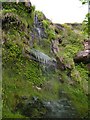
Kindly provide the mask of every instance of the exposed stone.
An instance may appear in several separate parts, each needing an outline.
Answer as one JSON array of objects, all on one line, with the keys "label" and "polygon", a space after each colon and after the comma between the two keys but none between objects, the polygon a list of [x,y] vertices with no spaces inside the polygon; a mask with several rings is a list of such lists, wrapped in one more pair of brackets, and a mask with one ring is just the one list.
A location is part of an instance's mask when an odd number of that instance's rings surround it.
[{"label": "exposed stone", "polygon": [[81,62],[86,63],[90,63],[90,40],[84,40],[83,44],[84,46],[84,50],[77,53],[77,54],[74,59],[75,62]]},{"label": "exposed stone", "polygon": [[[34,24],[35,30],[37,33],[38,40],[39,39],[44,38],[48,38],[47,37],[45,33],[43,25],[41,20],[39,20],[37,12],[34,17]],[[42,12],[41,14],[43,15],[43,19],[47,19],[46,18]]]},{"label": "exposed stone", "polygon": [[81,28],[82,24],[80,23],[65,23],[70,26],[71,26],[72,29],[75,29],[77,27]]},{"label": "exposed stone", "polygon": [[84,42],[83,42],[85,50],[90,50],[90,40],[84,40]]},{"label": "exposed stone", "polygon": [[60,57],[56,56],[57,64],[57,68],[62,70],[69,69],[71,70],[72,68],[70,64],[68,63],[65,64],[64,62],[64,58],[62,57]]},{"label": "exposed stone", "polygon": [[23,100],[27,100],[29,98],[26,96],[21,96],[22,101]]},{"label": "exposed stone", "polygon": [[65,29],[63,25],[59,24],[55,24],[56,28],[58,28],[60,30],[64,31]]},{"label": "exposed stone", "polygon": [[58,57],[56,57],[57,63],[57,67],[58,69],[65,70],[65,66],[62,62],[62,59]]},{"label": "exposed stone", "polygon": [[27,99],[29,100],[25,101],[18,103],[19,104],[15,107],[17,108],[16,111],[20,111],[22,115],[26,115],[24,116],[35,118],[35,117],[46,118],[65,118],[63,117],[68,118],[68,117],[71,118],[76,117],[77,113],[74,107],[73,106],[71,101],[67,98],[63,98],[57,101],[48,101],[40,100],[38,97],[34,96],[33,95],[32,99]]},{"label": "exposed stone", "polygon": [[59,52],[59,46],[58,48],[59,42],[59,40],[52,40],[52,44],[51,42],[52,46],[51,47],[53,48],[51,48],[54,54],[55,54]]},{"label": "exposed stone", "polygon": [[90,50],[83,50],[85,51],[81,51],[75,56],[74,61],[77,62],[90,63]]}]

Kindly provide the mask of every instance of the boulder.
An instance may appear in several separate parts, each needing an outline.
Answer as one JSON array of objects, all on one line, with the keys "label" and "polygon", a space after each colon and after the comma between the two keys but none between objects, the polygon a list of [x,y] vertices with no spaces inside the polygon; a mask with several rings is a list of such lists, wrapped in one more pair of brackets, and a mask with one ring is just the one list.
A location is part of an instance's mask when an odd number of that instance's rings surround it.
[{"label": "boulder", "polygon": [[77,53],[77,54],[74,59],[74,60],[76,63],[80,62],[87,63],[85,64],[90,63],[90,40],[84,40],[83,44],[84,46],[84,50]]},{"label": "boulder", "polygon": [[81,51],[78,53],[77,54],[74,59],[74,60],[76,63],[81,62],[86,63],[90,63],[90,50],[83,50],[85,51]]}]

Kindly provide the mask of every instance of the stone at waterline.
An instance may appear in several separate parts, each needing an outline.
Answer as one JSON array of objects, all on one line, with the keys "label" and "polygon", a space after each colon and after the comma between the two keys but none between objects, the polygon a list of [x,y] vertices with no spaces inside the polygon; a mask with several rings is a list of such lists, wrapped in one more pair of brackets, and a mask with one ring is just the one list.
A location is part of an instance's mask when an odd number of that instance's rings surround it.
[{"label": "stone at waterline", "polygon": [[73,109],[73,107],[71,103],[68,99],[64,98],[62,99],[57,101],[53,101],[45,103],[45,104],[48,109],[48,110],[45,116],[47,118],[76,118],[77,116],[75,109]]},{"label": "stone at waterline", "polygon": [[17,110],[18,110],[24,115],[28,117],[34,117],[49,118],[75,118],[77,117],[77,113],[75,109],[72,105],[72,102],[66,98],[63,98],[59,100],[55,101],[43,101],[38,98],[39,97],[34,96],[31,100],[29,98],[27,101],[23,102],[22,108],[18,108]]},{"label": "stone at waterline", "polygon": [[49,65],[54,66],[56,65],[56,59],[55,58],[51,58],[47,55],[42,52],[38,51],[40,50],[33,49],[29,49],[31,50],[26,50],[29,55],[30,53],[30,55],[33,60],[37,60],[35,61],[51,66]]},{"label": "stone at waterline", "polygon": [[44,117],[42,116],[46,114],[46,109],[43,104],[43,102],[39,99],[37,99],[39,98],[35,96],[33,97],[31,98],[33,99],[29,99],[29,97],[26,101],[22,99],[21,102],[18,103],[15,109],[16,111],[15,112],[19,111],[22,115],[24,115],[28,117]]}]

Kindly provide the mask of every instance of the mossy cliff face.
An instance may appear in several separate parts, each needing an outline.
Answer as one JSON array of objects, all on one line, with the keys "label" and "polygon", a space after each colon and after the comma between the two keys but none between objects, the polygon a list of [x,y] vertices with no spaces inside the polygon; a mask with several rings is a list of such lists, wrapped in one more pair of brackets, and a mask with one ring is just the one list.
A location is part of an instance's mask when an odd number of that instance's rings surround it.
[{"label": "mossy cliff face", "polygon": [[[43,12],[35,11],[35,7],[30,4],[25,6],[25,3],[4,3],[2,11],[2,30],[3,40],[2,51],[3,57],[2,55],[3,63],[3,118],[15,118],[38,117],[36,118],[48,116],[47,111],[47,105],[53,105],[53,109],[56,104],[63,103],[61,102],[56,102],[59,100],[66,99],[71,102],[73,107],[77,113],[78,117],[84,117],[88,111],[88,88],[89,72],[86,64],[80,63],[79,64],[75,63],[73,59],[78,52],[78,51],[83,50],[83,46],[82,42],[84,41],[84,36],[82,31],[82,27],[75,23],[74,26],[70,24],[64,24],[62,25],[58,24],[54,24],[43,15]],[[52,113],[50,113],[50,114],[52,118]],[[27,106],[30,105],[30,107]],[[69,112],[70,115],[70,111]]]}]

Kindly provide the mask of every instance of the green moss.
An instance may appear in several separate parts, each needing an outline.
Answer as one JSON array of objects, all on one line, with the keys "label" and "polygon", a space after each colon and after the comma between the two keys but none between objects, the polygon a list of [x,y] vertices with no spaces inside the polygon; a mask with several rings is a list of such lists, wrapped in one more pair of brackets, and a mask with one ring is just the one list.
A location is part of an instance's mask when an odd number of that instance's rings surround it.
[{"label": "green moss", "polygon": [[52,26],[50,21],[49,21],[46,19],[45,19],[43,21],[42,20],[43,26],[45,30],[46,35],[48,35],[48,38],[51,42],[51,40],[56,38],[55,33],[54,27],[50,27]]},{"label": "green moss", "polygon": [[33,23],[34,9],[36,8],[34,6],[26,7],[24,4],[23,2],[23,4],[20,2],[17,4],[13,2],[12,4],[8,3],[7,5],[7,3],[3,3],[4,10],[3,11],[4,15],[8,13],[9,15],[9,13],[13,13],[13,14],[15,17],[16,19],[18,15],[19,18],[22,22],[23,23],[27,26],[30,25],[34,24]]},{"label": "green moss", "polygon": [[73,88],[68,86],[69,91],[68,89],[70,97],[71,98],[73,103],[77,110],[79,114],[79,116],[84,116],[87,111],[88,113],[88,98],[87,97],[82,91],[79,87],[73,89]]},{"label": "green moss", "polygon": [[47,20],[43,20],[42,22],[45,29],[49,29],[48,28],[50,24],[51,23]]},{"label": "green moss", "polygon": [[67,96],[67,98],[71,100],[73,104],[73,105],[77,111],[78,115],[81,117],[85,116],[88,111],[88,97],[86,96],[81,88],[81,87],[78,83],[77,87],[69,85],[68,86],[66,81],[64,84],[60,86],[60,89],[64,91],[66,95],[63,96]]},{"label": "green moss", "polygon": [[45,17],[43,13],[39,11],[35,11],[35,13],[38,17],[38,20],[41,21],[44,19],[45,19]]},{"label": "green moss", "polygon": [[[86,94],[87,93],[84,89],[83,85],[87,82],[89,78],[88,75],[89,73],[85,65],[81,64],[77,65],[74,64],[73,58],[77,52],[83,49],[83,45],[81,44],[84,38],[84,36],[80,34],[76,34],[71,28],[71,27],[67,25],[63,25],[65,29],[65,31],[57,30],[58,32],[56,35],[55,31],[55,27],[51,22],[46,19],[42,12],[36,11],[35,13],[35,8],[34,6],[26,7],[24,4],[26,3],[18,3],[20,4],[12,3],[6,3],[4,4],[3,5],[3,20],[6,20],[5,16],[8,16],[11,23],[7,22],[3,26],[3,40],[5,40],[5,42],[2,47],[4,48],[2,49],[3,55],[3,87],[3,117],[17,118],[21,118],[26,117],[21,115],[21,113],[17,112],[13,112],[15,108],[16,105],[20,102],[20,98],[23,96],[29,97],[36,96],[40,98],[42,100],[57,100],[61,98],[60,92],[59,94],[60,89],[65,91],[67,93],[65,97],[67,97],[72,100],[73,104],[76,108],[80,116],[84,116],[85,112],[87,112],[88,108],[87,107],[87,102],[88,102]],[[45,34],[46,33],[47,38],[42,38],[41,42],[41,46],[37,44],[37,39],[35,36],[34,41],[34,47],[42,52],[43,52],[52,57],[55,54],[51,54],[51,42],[52,38],[54,40],[59,38],[62,37],[62,42],[59,46],[60,50],[57,54],[58,57],[62,57],[63,59],[63,64],[70,66],[71,68],[70,72],[71,72],[70,76],[66,75],[68,74],[68,69],[64,70],[66,71],[57,70],[53,72],[47,73],[49,72],[43,73],[43,67],[36,62],[31,60],[26,57],[25,49],[31,49],[30,46],[30,40],[32,40],[30,33],[32,33],[36,35],[36,33],[33,28],[34,24],[34,15],[37,14],[38,16],[39,21],[43,24]],[[39,113],[37,109],[35,109],[32,116],[35,117],[40,115],[42,113]],[[71,80],[75,82],[76,84],[71,86],[68,81]],[[65,83],[60,83],[59,78],[63,80],[64,82]],[[41,87],[41,90],[39,90],[35,87]],[[13,19],[14,23],[12,21]],[[43,112],[45,112],[44,109]]]}]

